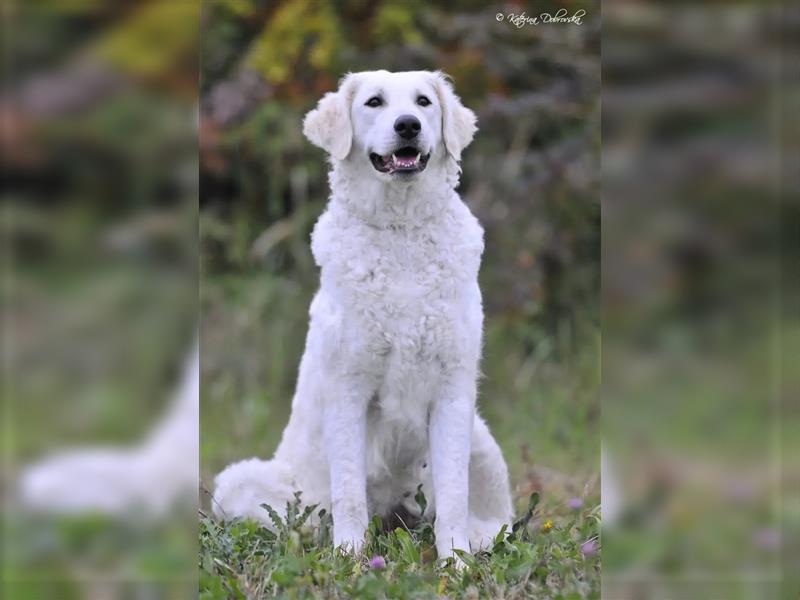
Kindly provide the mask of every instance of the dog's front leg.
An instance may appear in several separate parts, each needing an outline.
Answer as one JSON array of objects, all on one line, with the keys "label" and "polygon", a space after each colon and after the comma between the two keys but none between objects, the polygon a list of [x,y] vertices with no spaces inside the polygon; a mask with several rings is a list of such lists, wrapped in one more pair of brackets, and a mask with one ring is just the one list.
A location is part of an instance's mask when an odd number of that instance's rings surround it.
[{"label": "dog's front leg", "polygon": [[355,386],[349,382],[331,386],[327,391],[324,406],[324,441],[329,465],[334,547],[342,546],[354,552],[359,552],[363,546],[365,533],[368,523],[368,515],[366,491],[366,458],[365,447],[366,425],[366,410],[369,396],[363,386]]},{"label": "dog's front leg", "polygon": [[435,401],[431,411],[429,427],[429,442],[436,516],[435,531],[437,551],[440,558],[454,556],[453,549],[469,551],[468,528],[469,464],[472,424],[474,412],[475,383],[462,376],[458,382],[445,386],[442,395]]}]

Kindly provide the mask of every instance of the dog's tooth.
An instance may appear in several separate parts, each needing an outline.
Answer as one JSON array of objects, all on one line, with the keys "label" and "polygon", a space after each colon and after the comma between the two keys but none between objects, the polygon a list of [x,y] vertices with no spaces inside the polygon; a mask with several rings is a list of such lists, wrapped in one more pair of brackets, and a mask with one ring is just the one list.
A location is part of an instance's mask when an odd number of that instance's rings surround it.
[{"label": "dog's tooth", "polygon": [[397,159],[395,153],[392,153],[392,162],[395,163],[397,162]]},{"label": "dog's tooth", "polygon": [[415,162],[419,162],[421,157],[421,153],[422,152],[418,153],[416,157]]}]

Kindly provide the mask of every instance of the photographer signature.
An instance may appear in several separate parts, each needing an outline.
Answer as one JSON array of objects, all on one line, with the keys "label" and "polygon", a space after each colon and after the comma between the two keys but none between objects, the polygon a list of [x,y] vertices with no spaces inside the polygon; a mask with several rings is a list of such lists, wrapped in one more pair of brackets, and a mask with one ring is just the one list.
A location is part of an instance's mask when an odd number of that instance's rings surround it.
[{"label": "photographer signature", "polygon": [[567,9],[562,8],[554,14],[544,12],[537,15],[529,16],[525,12],[519,13],[510,13],[506,14],[500,13],[495,14],[497,22],[507,22],[517,28],[521,28],[525,26],[555,23],[582,25],[586,10],[580,9],[570,16]]}]

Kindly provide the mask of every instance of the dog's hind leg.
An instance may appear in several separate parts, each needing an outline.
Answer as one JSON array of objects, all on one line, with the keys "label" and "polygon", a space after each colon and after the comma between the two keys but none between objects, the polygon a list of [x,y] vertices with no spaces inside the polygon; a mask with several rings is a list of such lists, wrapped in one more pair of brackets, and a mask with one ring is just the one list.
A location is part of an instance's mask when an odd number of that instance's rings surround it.
[{"label": "dog's hind leg", "polygon": [[475,551],[491,547],[494,538],[504,523],[510,525],[513,515],[513,510],[511,498],[508,471],[500,449],[482,418],[476,415],[474,420],[469,470],[469,516],[468,525],[471,550]]},{"label": "dog's hind leg", "polygon": [[268,461],[252,458],[229,465],[215,478],[215,488],[212,500],[214,515],[221,520],[232,520],[238,518],[252,518],[274,530],[274,525],[267,510],[261,505],[266,504],[273,508],[283,520],[286,513],[287,503],[294,501],[294,495],[297,490],[289,466],[276,458]]}]

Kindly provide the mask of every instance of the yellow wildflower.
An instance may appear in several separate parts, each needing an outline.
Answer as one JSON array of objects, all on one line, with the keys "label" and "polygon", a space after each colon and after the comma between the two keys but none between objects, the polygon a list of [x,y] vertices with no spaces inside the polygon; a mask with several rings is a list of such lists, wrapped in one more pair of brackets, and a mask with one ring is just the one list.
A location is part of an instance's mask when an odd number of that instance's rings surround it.
[{"label": "yellow wildflower", "polygon": [[547,532],[551,530],[553,526],[552,520],[548,519],[542,524],[541,529],[543,532]]}]

